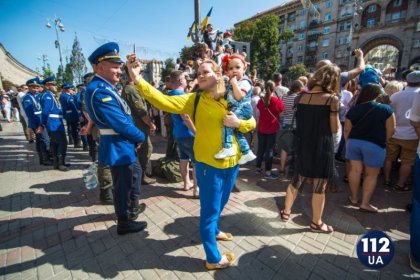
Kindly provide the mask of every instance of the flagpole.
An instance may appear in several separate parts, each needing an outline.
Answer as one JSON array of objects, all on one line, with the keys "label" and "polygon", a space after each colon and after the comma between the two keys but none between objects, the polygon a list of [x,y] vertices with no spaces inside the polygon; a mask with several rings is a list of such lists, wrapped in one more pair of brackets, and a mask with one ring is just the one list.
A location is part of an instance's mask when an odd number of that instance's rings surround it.
[{"label": "flagpole", "polygon": [[195,32],[195,36],[192,36],[194,43],[198,43],[199,41],[199,34],[200,30],[199,26],[200,22],[200,0],[194,0],[194,4],[195,20],[195,27],[196,25]]}]

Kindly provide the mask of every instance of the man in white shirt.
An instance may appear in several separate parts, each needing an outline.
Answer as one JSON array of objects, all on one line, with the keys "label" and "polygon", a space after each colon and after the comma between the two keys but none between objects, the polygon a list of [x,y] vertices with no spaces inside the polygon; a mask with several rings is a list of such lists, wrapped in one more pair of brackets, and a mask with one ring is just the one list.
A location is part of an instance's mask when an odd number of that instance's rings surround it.
[{"label": "man in white shirt", "polygon": [[[410,265],[412,269],[420,273],[420,142],[417,148],[416,162],[414,168],[414,184],[413,193],[411,214],[410,237]],[[420,137],[420,92],[418,92],[415,97],[411,110],[409,114],[410,122],[414,128],[419,139]],[[420,71],[415,71],[415,75],[420,83]]]},{"label": "man in white shirt", "polygon": [[396,117],[396,127],[394,135],[388,140],[386,148],[387,152],[384,168],[385,185],[389,186],[391,183],[391,175],[392,163],[398,159],[398,154],[401,161],[401,165],[399,171],[398,183],[394,186],[394,191],[402,193],[411,191],[411,186],[405,185],[408,177],[409,177],[416,158],[416,154],[418,143],[418,137],[414,128],[410,123],[406,116],[407,111],[413,106],[416,95],[420,93],[420,71],[415,71],[407,75],[407,86],[405,90],[395,93],[390,97],[391,105]]},{"label": "man in white shirt", "polygon": [[282,83],[282,75],[279,73],[275,73],[273,76],[273,80],[275,84],[275,86],[274,93],[275,97],[282,99],[289,91],[289,89],[288,88],[283,86]]}]

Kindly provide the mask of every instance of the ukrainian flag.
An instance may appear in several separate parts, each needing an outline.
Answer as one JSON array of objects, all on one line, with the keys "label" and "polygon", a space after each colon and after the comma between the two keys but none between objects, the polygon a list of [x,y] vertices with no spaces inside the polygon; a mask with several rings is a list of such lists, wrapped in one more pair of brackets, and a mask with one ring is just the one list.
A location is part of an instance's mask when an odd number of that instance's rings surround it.
[{"label": "ukrainian flag", "polygon": [[201,31],[204,31],[209,21],[212,11],[213,7],[211,7],[211,8],[204,19],[201,23]]},{"label": "ukrainian flag", "polygon": [[196,29],[196,26],[195,21],[194,21],[189,29],[189,31],[187,35],[187,41],[190,41],[193,31],[194,33]]}]

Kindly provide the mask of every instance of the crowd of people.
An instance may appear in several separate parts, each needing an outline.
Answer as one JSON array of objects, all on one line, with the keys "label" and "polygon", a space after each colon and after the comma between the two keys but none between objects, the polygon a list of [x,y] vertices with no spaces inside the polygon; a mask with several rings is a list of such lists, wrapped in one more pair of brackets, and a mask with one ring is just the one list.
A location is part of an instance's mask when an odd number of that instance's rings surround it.
[{"label": "crowd of people", "polygon": [[[145,204],[139,202],[141,184],[152,184],[156,181],[145,173],[152,150],[151,137],[161,125],[150,112],[150,108],[167,113],[171,124],[168,139],[168,150],[176,149],[184,190],[193,190],[193,198],[200,198],[200,234],[206,255],[205,265],[209,270],[226,268],[232,264],[235,256],[231,252],[220,254],[216,241],[230,241],[235,237],[219,228],[219,220],[233,188],[239,171],[239,164],[253,164],[256,173],[273,182],[280,177],[289,178],[284,205],[279,214],[281,221],[288,222],[292,217],[292,209],[299,190],[306,182],[312,186],[312,215],[309,230],[319,233],[331,234],[335,229],[323,221],[327,190],[336,191],[338,179],[349,183],[348,203],[366,214],[376,214],[380,210],[372,204],[380,172],[384,175],[383,186],[399,193],[413,192],[413,203],[406,206],[413,212],[411,264],[414,269],[420,270],[420,252],[418,224],[420,207],[420,158],[420,71],[409,70],[404,72],[401,81],[389,81],[376,69],[365,63],[362,50],[355,49],[356,67],[344,72],[330,60],[321,60],[316,65],[314,71],[283,86],[281,73],[273,73],[272,80],[262,81],[254,70],[251,75],[245,53],[234,53],[229,43],[230,33],[216,33],[208,24],[205,39],[194,59],[185,63],[178,58],[174,71],[156,87],[154,81],[148,82],[140,76],[141,62],[133,53],[123,63],[117,43],[108,43],[101,46],[88,57],[94,73],[85,75],[85,83],[77,86],[79,92],[73,93],[73,85],[65,83],[58,92],[54,76],[43,79],[33,78],[19,88],[17,99],[23,127],[28,141],[35,139],[41,165],[53,165],[55,169],[66,171],[69,167],[66,161],[67,140],[63,119],[65,119],[69,139],[73,141],[74,147],[89,151],[93,161],[98,157],[98,175],[101,202],[115,205],[118,234],[137,232],[147,228],[147,222],[137,221],[139,214],[145,210]],[[337,172],[337,162],[345,163],[345,175]],[[123,71],[127,74],[128,80],[118,89]],[[278,168],[272,167],[275,154],[280,158]],[[7,97],[2,97],[2,109],[7,108]],[[398,168],[398,176],[394,177],[392,170]],[[359,188],[363,191],[359,200]]]}]

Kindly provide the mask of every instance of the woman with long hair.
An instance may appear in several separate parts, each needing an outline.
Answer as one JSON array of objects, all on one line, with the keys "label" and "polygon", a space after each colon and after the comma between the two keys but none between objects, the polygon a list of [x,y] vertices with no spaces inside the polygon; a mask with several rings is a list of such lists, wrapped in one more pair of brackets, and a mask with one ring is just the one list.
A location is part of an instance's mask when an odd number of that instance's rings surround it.
[{"label": "woman with long hair", "polygon": [[273,81],[267,81],[265,87],[265,96],[256,104],[259,111],[258,128],[258,138],[257,161],[256,165],[257,169],[257,173],[262,173],[262,163],[264,158],[265,164],[265,179],[276,179],[278,176],[271,173],[273,157],[273,148],[275,143],[277,131],[280,129],[279,120],[280,115],[284,108],[282,100],[272,95],[276,86]]},{"label": "woman with long hair", "polygon": [[[392,109],[388,105],[375,102],[375,99],[381,94],[382,90],[380,86],[376,84],[369,83],[363,87],[360,93],[355,106],[350,109],[346,116],[344,131],[344,135],[347,144],[346,157],[350,162],[349,182],[351,194],[349,201],[353,206],[358,206],[360,211],[364,212],[373,213],[377,213],[378,209],[370,204],[371,199],[377,184],[377,178],[385,160],[386,150],[386,141],[393,135],[395,128],[395,117]],[[364,173],[362,200],[359,206],[358,193],[360,185],[362,172]]]},{"label": "woman with long hair", "polygon": [[234,114],[228,112],[227,102],[224,98],[225,88],[221,69],[213,60],[204,60],[199,67],[197,74],[198,83],[202,93],[192,93],[176,96],[167,96],[157,90],[139,76],[141,64],[134,54],[128,56],[127,66],[131,77],[138,91],[154,106],[169,113],[188,114],[195,123],[196,133],[193,150],[196,162],[196,175],[200,189],[200,233],[207,260],[204,264],[208,270],[221,269],[230,266],[234,259],[233,253],[229,252],[221,255],[217,247],[217,241],[230,241],[234,238],[231,233],[221,231],[218,226],[221,214],[228,200],[236,179],[239,169],[238,163],[241,153],[235,136],[233,140],[233,146],[236,152],[235,156],[223,159],[215,159],[214,155],[222,148],[222,125],[236,128],[242,133],[248,132],[255,128],[255,119],[243,120],[238,119]]},{"label": "woman with long hair", "polygon": [[312,178],[313,189],[312,202],[312,217],[310,225],[310,229],[314,232],[325,233],[331,233],[334,231],[332,226],[325,224],[322,219],[325,202],[325,193],[327,185],[333,179],[334,173],[333,133],[337,132],[339,124],[338,112],[339,110],[339,100],[338,96],[340,88],[339,84],[340,78],[340,69],[335,65],[325,65],[316,71],[308,83],[308,92],[303,93],[297,104],[296,119],[296,165],[294,178],[287,188],[284,208],[280,213],[282,221],[288,221],[290,217],[293,204],[296,198],[299,189],[306,178]]}]

